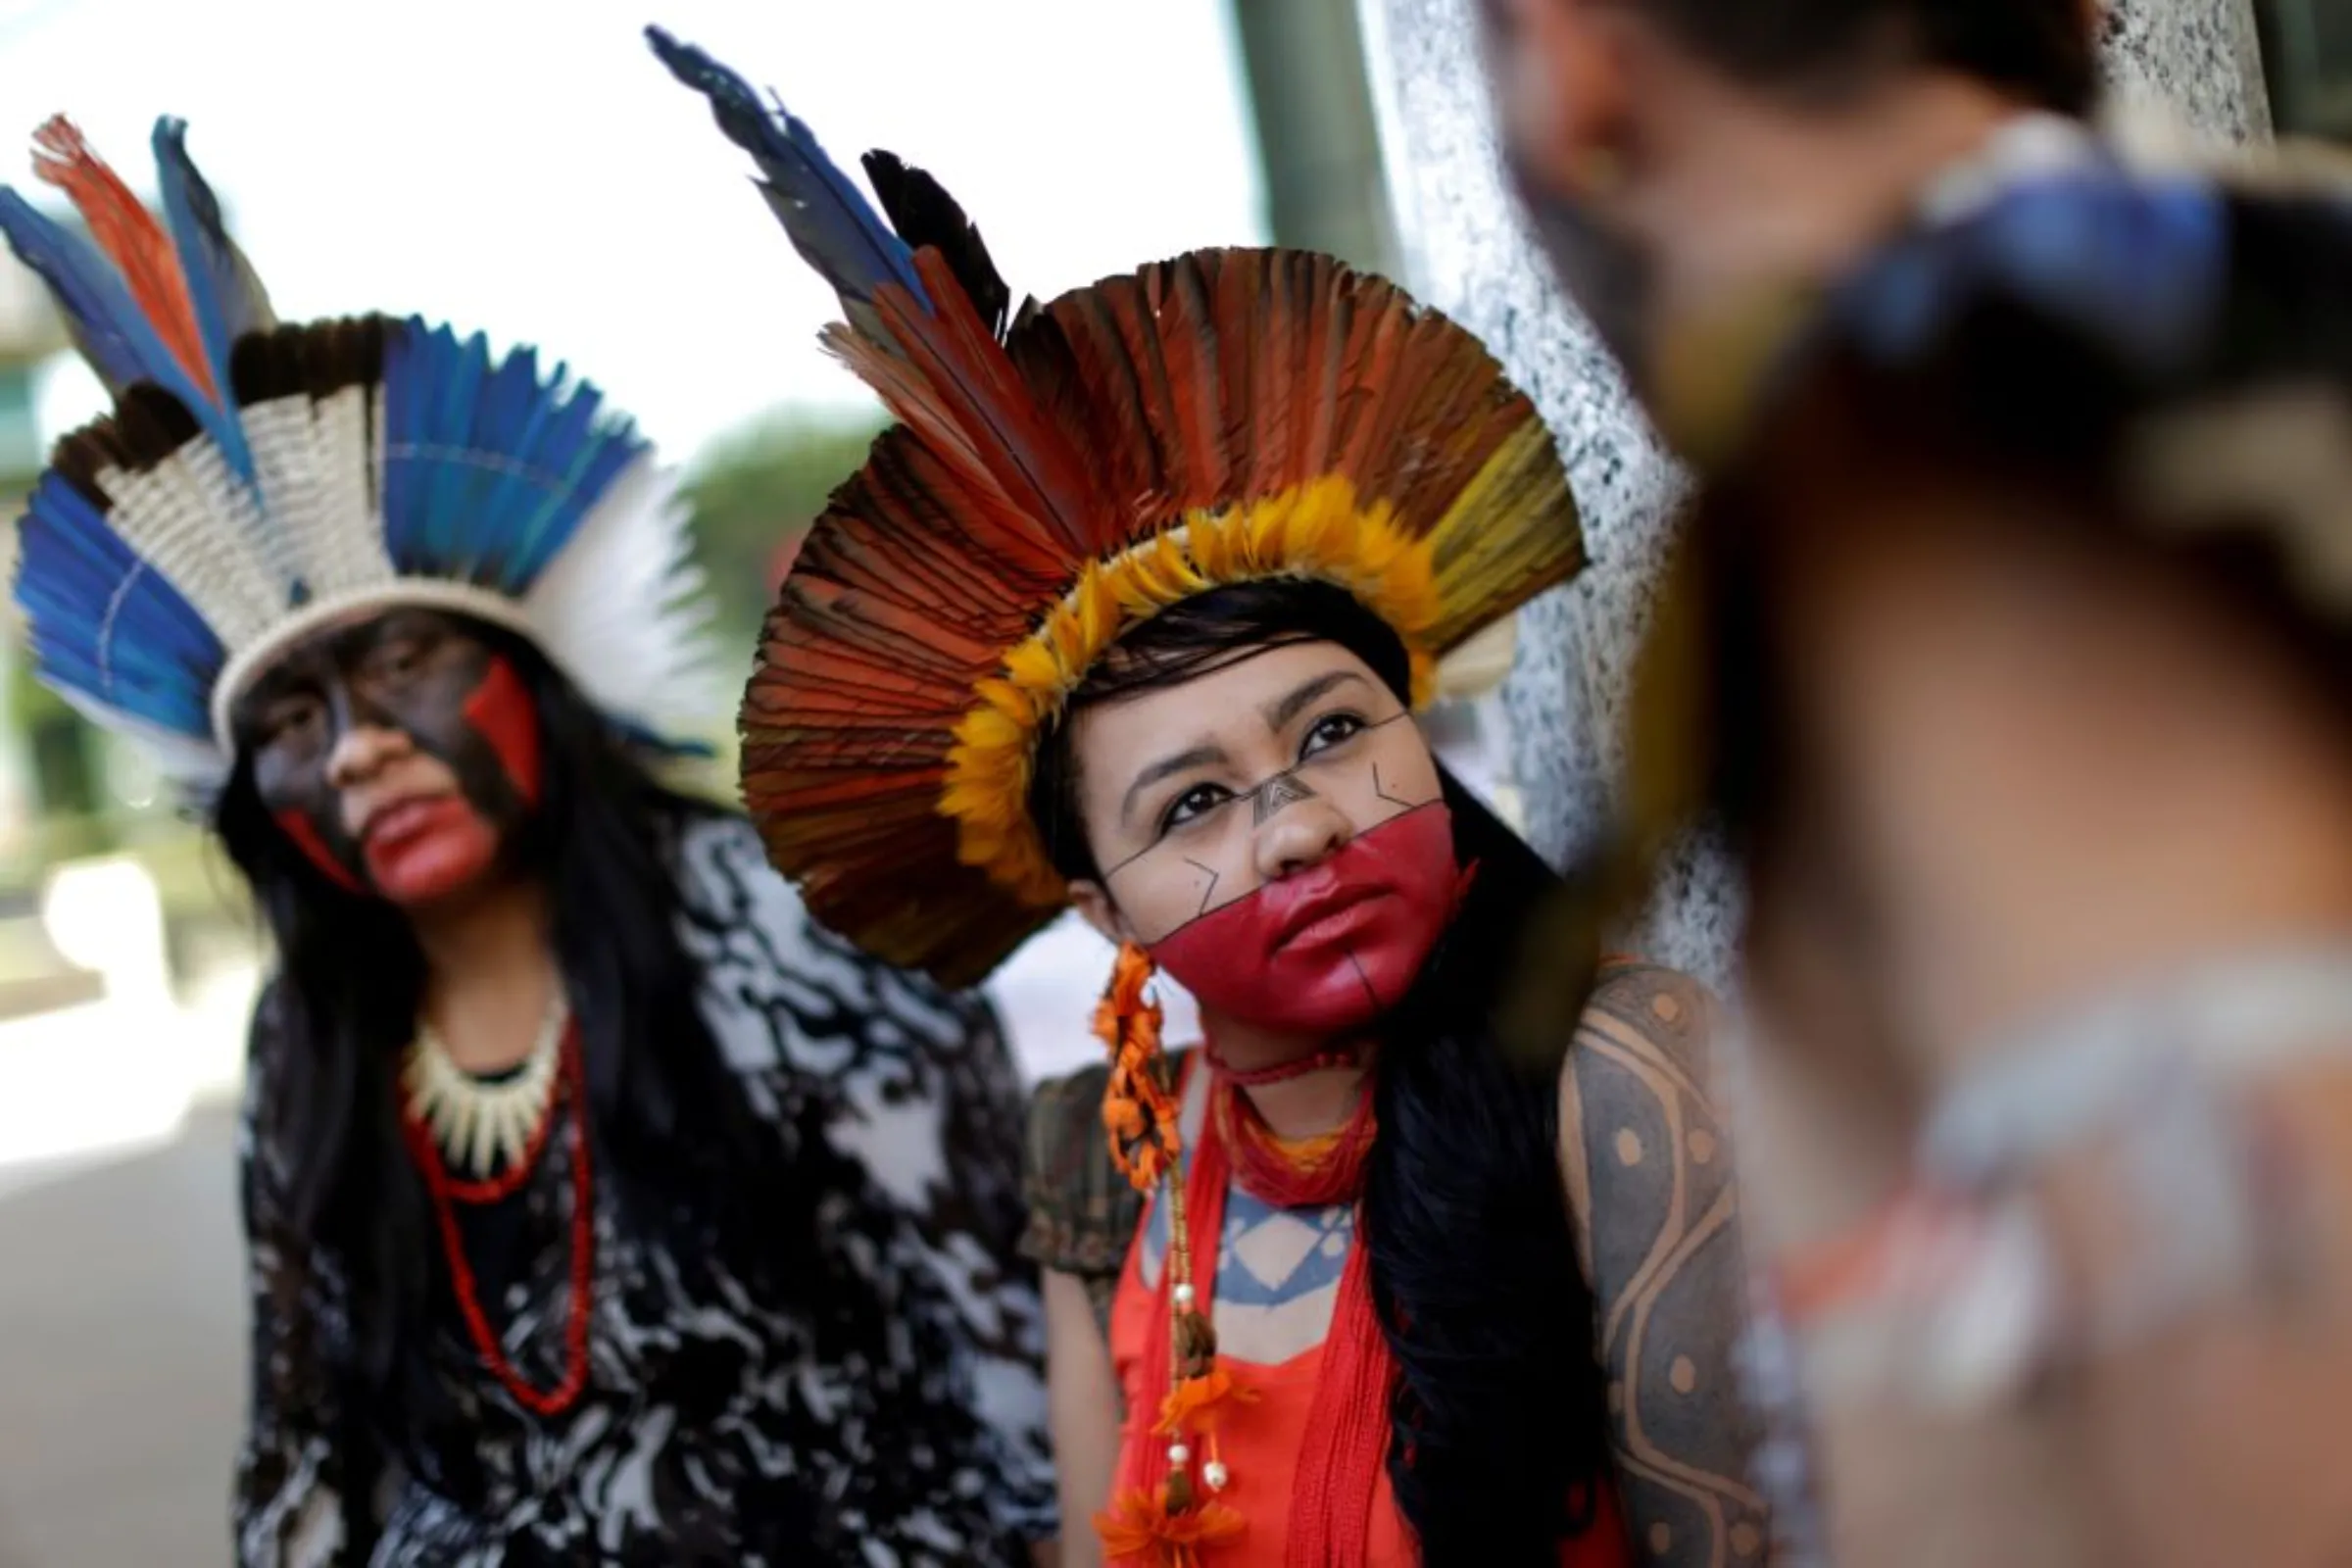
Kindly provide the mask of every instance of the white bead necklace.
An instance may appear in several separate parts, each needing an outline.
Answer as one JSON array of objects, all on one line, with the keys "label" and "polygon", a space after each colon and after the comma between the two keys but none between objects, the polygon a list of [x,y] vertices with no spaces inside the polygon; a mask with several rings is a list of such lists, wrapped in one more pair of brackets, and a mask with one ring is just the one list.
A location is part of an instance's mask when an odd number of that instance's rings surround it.
[{"label": "white bead necklace", "polygon": [[485,1080],[457,1065],[432,1026],[419,1019],[416,1035],[405,1054],[401,1079],[409,1116],[429,1129],[445,1159],[477,1181],[522,1161],[551,1107],[569,1012],[562,987],[557,986],[529,1054],[513,1074]]}]

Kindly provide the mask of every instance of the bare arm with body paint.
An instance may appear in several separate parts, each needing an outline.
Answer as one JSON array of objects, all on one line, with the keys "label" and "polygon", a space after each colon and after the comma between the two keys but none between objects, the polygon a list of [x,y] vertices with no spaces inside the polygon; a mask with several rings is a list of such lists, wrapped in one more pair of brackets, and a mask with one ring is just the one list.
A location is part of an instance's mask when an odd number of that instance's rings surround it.
[{"label": "bare arm with body paint", "polygon": [[1561,1158],[1584,1267],[1597,1310],[1596,1344],[1608,1385],[1612,1446],[1634,1546],[1642,1561],[1680,1568],[1754,1568],[1768,1557],[1769,1519],[1748,1468],[1761,1429],[1742,1396],[1735,1360],[1745,1323],[1746,1285],[1726,1125],[1709,1091],[1708,1060],[1715,1004],[1704,989],[1685,975],[1648,964],[1606,969],[1580,1023],[1561,1084]]}]

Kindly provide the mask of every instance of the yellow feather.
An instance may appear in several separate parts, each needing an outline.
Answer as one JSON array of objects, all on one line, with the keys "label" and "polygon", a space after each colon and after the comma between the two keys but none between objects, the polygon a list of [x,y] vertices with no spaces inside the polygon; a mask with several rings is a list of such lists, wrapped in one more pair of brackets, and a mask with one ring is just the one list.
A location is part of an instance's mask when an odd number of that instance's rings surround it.
[{"label": "yellow feather", "polygon": [[[939,807],[958,826],[958,858],[1032,904],[1050,904],[1064,892],[1026,814],[1026,799],[1037,741],[1101,657],[1126,632],[1170,606],[1217,586],[1287,576],[1328,581],[1348,590],[1390,624],[1408,645],[1416,707],[1435,689],[1435,650],[1428,638],[1446,618],[1434,572],[1435,535],[1416,539],[1400,528],[1386,502],[1363,507],[1346,476],[1331,475],[1221,513],[1197,513],[1105,562],[1091,563],[1028,639],[1006,653],[1002,676],[975,684],[975,706],[956,728]],[[1489,465],[1490,494],[1510,489],[1511,470]]]}]

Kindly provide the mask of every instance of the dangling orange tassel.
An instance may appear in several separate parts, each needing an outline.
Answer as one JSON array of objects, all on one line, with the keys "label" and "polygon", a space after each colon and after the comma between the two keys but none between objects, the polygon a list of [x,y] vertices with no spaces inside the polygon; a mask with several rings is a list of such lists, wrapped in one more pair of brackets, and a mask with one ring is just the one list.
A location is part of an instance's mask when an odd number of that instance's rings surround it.
[{"label": "dangling orange tassel", "polygon": [[1162,1007],[1147,991],[1156,969],[1146,951],[1133,944],[1124,944],[1117,957],[1109,984],[1095,1012],[1094,1031],[1112,1054],[1102,1112],[1112,1161],[1138,1191],[1149,1192],[1169,1170],[1181,1148],[1176,1109],[1161,1076]]},{"label": "dangling orange tassel", "polygon": [[1256,1392],[1239,1381],[1225,1365],[1214,1365],[1203,1375],[1182,1379],[1162,1401],[1160,1419],[1152,1431],[1162,1436],[1177,1437],[1189,1429],[1204,1434],[1214,1434],[1239,1406],[1253,1403],[1258,1397]]},{"label": "dangling orange tassel", "polygon": [[1229,1541],[1245,1528],[1244,1518],[1233,1509],[1212,1501],[1172,1511],[1165,1488],[1156,1493],[1132,1488],[1118,1493],[1109,1511],[1097,1514],[1094,1520],[1109,1561],[1137,1568],[1197,1568],[1200,1548]]},{"label": "dangling orange tassel", "polygon": [[[1137,1568],[1197,1568],[1199,1548],[1232,1539],[1246,1527],[1243,1516],[1229,1506],[1203,1498],[1193,1469],[1201,1460],[1193,1439],[1208,1439],[1232,1408],[1256,1396],[1215,1364],[1215,1334],[1194,1275],[1194,1247],[1213,1243],[1226,1172],[1217,1139],[1208,1139],[1189,1180],[1203,1184],[1204,1214],[1188,1215],[1179,1110],[1163,1070],[1161,1006],[1148,993],[1155,966],[1140,946],[1123,945],[1095,1018],[1095,1030],[1112,1055],[1102,1113],[1113,1160],[1139,1192],[1161,1188],[1168,1213],[1170,1245],[1162,1287],[1165,1297],[1148,1355],[1166,1357],[1169,1385],[1154,1433],[1169,1440],[1165,1477],[1153,1488],[1138,1473],[1114,1494],[1113,1507],[1094,1518],[1109,1561]],[[1196,1237],[1196,1219],[1207,1228]]]}]

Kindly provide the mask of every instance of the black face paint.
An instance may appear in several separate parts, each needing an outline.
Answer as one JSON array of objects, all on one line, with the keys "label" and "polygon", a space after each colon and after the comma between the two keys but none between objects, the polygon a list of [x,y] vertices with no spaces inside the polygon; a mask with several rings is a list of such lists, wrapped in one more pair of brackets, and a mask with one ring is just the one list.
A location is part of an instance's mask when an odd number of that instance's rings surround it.
[{"label": "black face paint", "polygon": [[351,892],[369,891],[372,883],[363,846],[345,825],[342,793],[327,776],[336,747],[355,729],[369,726],[397,730],[452,770],[466,803],[502,843],[530,812],[539,792],[536,721],[510,662],[456,615],[412,608],[322,630],[286,651],[235,705],[231,723],[240,753],[250,758],[256,789],[265,807],[322,872]]}]

